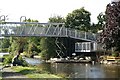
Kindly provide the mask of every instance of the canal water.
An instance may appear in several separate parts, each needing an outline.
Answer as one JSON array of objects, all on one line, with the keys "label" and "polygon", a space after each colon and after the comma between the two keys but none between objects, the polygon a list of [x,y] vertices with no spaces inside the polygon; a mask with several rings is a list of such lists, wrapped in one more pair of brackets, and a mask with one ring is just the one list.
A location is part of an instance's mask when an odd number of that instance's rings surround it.
[{"label": "canal water", "polygon": [[43,68],[43,69],[55,74],[63,74],[67,76],[67,77],[74,78],[120,78],[120,65],[111,65],[95,64],[96,65],[81,63],[83,64],[79,63],[42,63],[40,60],[34,59],[35,60],[27,58],[25,59],[30,62],[31,65],[33,61],[33,65],[37,65],[38,67]]}]

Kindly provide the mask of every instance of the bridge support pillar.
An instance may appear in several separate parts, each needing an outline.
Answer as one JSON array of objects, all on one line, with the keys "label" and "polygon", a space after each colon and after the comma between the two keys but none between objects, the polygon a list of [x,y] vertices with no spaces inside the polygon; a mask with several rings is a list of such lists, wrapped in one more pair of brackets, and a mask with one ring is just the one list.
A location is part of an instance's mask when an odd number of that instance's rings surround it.
[{"label": "bridge support pillar", "polygon": [[57,36],[55,43],[57,47],[56,53],[57,55],[57,57],[62,58],[65,56],[65,52],[64,52],[66,48],[63,42],[62,38],[58,38]]},{"label": "bridge support pillar", "polygon": [[72,53],[75,53],[75,40],[71,38],[68,37],[66,40],[67,40],[67,45],[66,43],[67,50],[66,48],[67,51],[66,55],[70,57],[72,57]]},{"label": "bridge support pillar", "polygon": [[56,43],[57,50],[56,51],[57,57],[61,58],[72,57],[72,53],[75,53],[75,40],[71,38],[56,38],[55,45]]}]

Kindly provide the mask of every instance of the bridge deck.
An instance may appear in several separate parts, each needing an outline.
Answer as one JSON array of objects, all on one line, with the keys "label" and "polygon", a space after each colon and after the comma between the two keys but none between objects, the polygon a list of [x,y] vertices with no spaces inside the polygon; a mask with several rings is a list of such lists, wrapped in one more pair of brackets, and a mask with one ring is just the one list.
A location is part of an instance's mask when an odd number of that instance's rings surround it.
[{"label": "bridge deck", "polygon": [[20,37],[21,35],[22,37],[29,36],[37,36],[52,37],[68,37],[72,38],[77,39],[88,41],[95,41],[96,39],[96,35],[92,33],[84,32],[73,29],[66,28],[64,27],[64,23],[43,23],[31,22],[33,23],[25,22],[4,22],[0,23],[0,35],[3,36],[16,36]]}]

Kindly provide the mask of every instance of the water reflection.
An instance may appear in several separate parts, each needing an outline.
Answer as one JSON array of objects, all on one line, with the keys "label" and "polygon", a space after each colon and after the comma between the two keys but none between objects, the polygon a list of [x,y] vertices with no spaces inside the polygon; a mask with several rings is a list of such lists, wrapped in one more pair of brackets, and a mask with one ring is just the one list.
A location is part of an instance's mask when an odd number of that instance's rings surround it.
[{"label": "water reflection", "polygon": [[40,61],[42,60],[30,58],[24,57],[22,58],[25,59],[27,63],[32,64],[30,65],[35,65],[43,63]]},{"label": "water reflection", "polygon": [[42,67],[42,69],[50,72],[56,74],[64,74],[67,76],[65,77],[76,78],[120,78],[120,65],[109,65],[95,64],[96,65],[89,64],[73,63],[50,63],[52,64],[48,63],[42,63],[41,60],[26,58],[26,61],[33,65],[37,65],[41,70]]},{"label": "water reflection", "polygon": [[120,67],[118,66],[113,65],[115,66],[109,66],[97,64],[96,65],[86,64],[71,63],[55,63],[49,64],[43,63],[45,64],[41,64],[38,66],[44,68],[44,70],[46,70],[52,73],[59,74],[65,74],[68,76],[66,77],[75,78],[116,78],[120,77]]},{"label": "water reflection", "polygon": [[105,76],[107,77],[116,78],[120,78],[120,66],[118,65],[119,66],[115,65],[105,65],[104,67],[103,65],[104,73],[106,73]]}]

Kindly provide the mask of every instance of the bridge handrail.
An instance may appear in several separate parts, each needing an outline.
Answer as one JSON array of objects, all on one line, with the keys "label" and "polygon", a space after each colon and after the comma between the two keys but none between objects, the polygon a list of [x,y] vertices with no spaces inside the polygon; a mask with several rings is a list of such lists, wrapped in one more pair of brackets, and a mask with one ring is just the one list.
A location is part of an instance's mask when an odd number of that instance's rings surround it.
[{"label": "bridge handrail", "polygon": [[59,24],[58,25],[62,24],[61,25],[66,23],[45,23],[33,22],[4,22],[2,23],[1,21],[0,25],[1,23],[4,24],[36,24],[47,25],[51,24],[55,25]]},{"label": "bridge handrail", "polygon": [[[32,22],[2,22],[4,23],[0,23],[0,27],[2,28],[2,27],[9,30],[10,29],[15,29],[16,28],[17,31],[15,32],[14,30],[15,35],[23,35],[18,33],[21,32],[21,34],[23,30],[21,31],[19,30],[27,28],[26,29],[27,30],[25,34],[26,35],[31,35],[29,34],[33,35],[37,35],[36,34],[38,35],[42,35],[51,36],[49,35],[53,36],[64,37],[69,37],[79,39],[81,39],[86,40],[84,39],[90,40],[94,40],[95,42],[96,36],[96,35],[92,33],[88,32],[80,31],[74,29],[66,28],[64,27],[64,23],[46,23]],[[43,34],[41,34],[41,32],[40,31],[42,30],[37,30],[37,29],[41,29],[37,26],[34,26],[34,25],[35,24],[40,25],[44,25],[49,27],[44,28],[46,27],[42,27],[45,29]],[[32,24],[33,24],[33,25],[33,26],[28,27],[26,25],[27,24]],[[8,35],[13,35],[13,33],[8,32]],[[23,26],[24,27],[19,27],[21,24],[22,26],[23,24]],[[34,34],[35,31],[37,31],[35,34]],[[14,24],[17,25],[15,26],[14,27]],[[48,32],[51,34],[47,34]],[[17,27],[15,27],[18,26],[18,28],[17,30]],[[54,27],[55,24],[56,27]],[[34,28],[34,29],[31,28],[35,27]],[[49,25],[54,25],[52,26]],[[25,24],[24,26],[23,23],[24,24]],[[47,29],[47,33],[46,32]],[[32,32],[33,30],[34,32]],[[29,30],[31,31],[28,31]],[[53,34],[54,33],[56,34]]]}]

